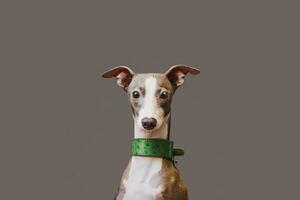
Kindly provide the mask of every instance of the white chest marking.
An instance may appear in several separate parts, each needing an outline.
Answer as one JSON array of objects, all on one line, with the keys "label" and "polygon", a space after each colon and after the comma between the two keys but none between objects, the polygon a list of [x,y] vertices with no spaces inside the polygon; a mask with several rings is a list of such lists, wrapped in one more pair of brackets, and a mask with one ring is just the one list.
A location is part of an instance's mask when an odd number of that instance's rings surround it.
[{"label": "white chest marking", "polygon": [[161,181],[159,176],[157,176],[162,167],[162,159],[158,158],[140,157],[132,157],[130,170],[129,172],[128,179],[124,181],[124,185],[126,189],[126,194],[125,192],[124,200],[142,200],[153,199],[159,195],[162,189],[161,186]]}]

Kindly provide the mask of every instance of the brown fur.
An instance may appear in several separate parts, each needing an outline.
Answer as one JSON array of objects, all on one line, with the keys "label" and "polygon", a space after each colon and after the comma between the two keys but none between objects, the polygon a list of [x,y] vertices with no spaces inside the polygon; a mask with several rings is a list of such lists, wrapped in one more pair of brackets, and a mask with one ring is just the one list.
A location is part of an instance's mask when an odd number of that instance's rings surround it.
[{"label": "brown fur", "polygon": [[159,200],[187,200],[188,198],[186,186],[184,185],[183,181],[180,176],[179,172],[175,166],[173,165],[172,161],[165,159],[163,159],[163,166],[160,174],[163,178],[163,183],[165,187],[164,191],[162,193],[162,198]]}]

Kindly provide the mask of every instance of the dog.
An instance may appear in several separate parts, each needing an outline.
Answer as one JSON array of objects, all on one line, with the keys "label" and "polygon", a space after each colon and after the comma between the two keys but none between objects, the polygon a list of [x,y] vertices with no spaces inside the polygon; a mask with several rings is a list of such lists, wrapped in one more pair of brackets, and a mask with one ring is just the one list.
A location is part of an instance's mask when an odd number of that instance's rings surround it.
[{"label": "dog", "polygon": [[188,200],[188,195],[187,189],[175,165],[174,156],[184,154],[180,149],[173,149],[173,142],[169,140],[170,124],[171,108],[172,98],[176,90],[184,83],[185,75],[189,73],[193,75],[199,74],[201,70],[185,65],[179,64],[171,67],[164,73],[134,73],[129,67],[123,66],[119,66],[106,71],[101,75],[105,78],[110,78],[115,77],[119,86],[127,93],[134,122],[134,140],[132,144],[132,155],[128,165],[123,173],[116,200]]}]

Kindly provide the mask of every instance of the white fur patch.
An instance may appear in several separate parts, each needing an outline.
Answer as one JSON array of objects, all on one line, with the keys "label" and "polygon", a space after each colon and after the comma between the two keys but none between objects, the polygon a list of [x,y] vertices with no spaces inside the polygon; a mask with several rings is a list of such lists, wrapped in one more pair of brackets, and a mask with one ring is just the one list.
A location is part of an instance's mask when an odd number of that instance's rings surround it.
[{"label": "white fur patch", "polygon": [[155,118],[157,121],[157,126],[155,127],[160,127],[162,123],[162,120],[163,112],[162,108],[158,106],[156,97],[156,93],[158,89],[158,84],[156,78],[152,77],[150,77],[145,80],[145,96],[143,102],[143,104],[139,112],[139,118],[137,119],[137,123],[138,123],[140,127],[142,119],[146,117],[149,118]]},{"label": "white fur patch", "polygon": [[151,179],[158,174],[162,167],[162,159],[158,158],[139,157],[135,156],[132,157],[131,166],[127,180],[123,183],[126,188],[126,192],[123,200],[142,200],[153,199],[159,196],[162,190],[161,185],[161,179]]},{"label": "white fur patch", "polygon": [[157,89],[157,81],[154,77],[150,77],[145,80],[145,95],[143,108],[141,110],[141,115],[143,115],[143,117],[154,117],[157,109],[156,100],[155,96]]}]

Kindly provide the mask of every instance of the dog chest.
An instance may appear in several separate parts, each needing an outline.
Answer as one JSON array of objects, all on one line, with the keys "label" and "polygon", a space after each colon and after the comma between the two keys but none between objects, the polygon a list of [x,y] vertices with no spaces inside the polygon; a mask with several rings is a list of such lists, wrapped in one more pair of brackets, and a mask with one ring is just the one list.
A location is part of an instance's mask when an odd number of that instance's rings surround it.
[{"label": "dog chest", "polygon": [[156,198],[161,194],[162,188],[162,181],[160,175],[159,175],[162,168],[162,158],[137,157],[133,157],[131,163],[130,171],[129,172],[128,177],[123,183],[126,189],[126,191],[123,200],[131,200],[152,199]]}]

